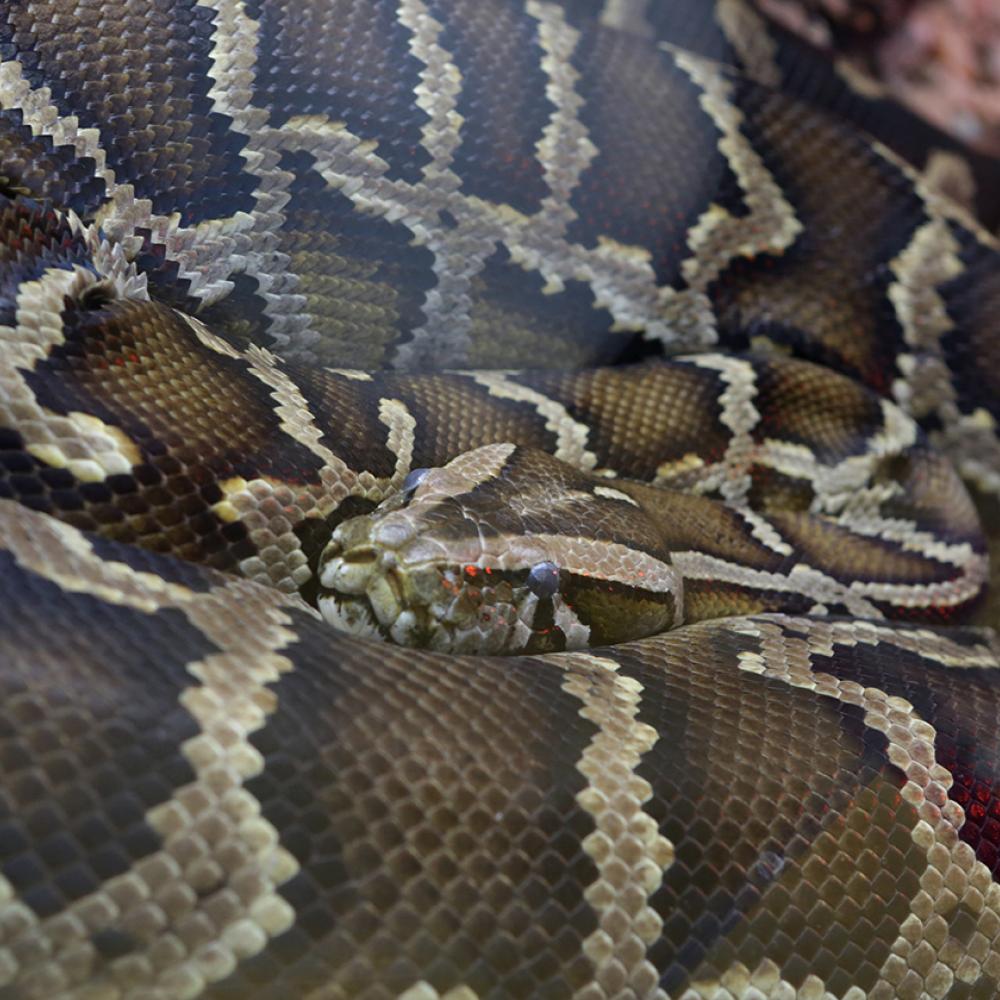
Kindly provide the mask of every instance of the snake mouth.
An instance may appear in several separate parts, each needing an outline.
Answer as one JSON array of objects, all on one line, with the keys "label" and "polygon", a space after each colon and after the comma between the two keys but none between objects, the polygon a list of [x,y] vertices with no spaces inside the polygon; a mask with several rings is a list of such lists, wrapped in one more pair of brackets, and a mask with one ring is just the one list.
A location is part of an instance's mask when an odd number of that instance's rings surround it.
[{"label": "snake mouth", "polygon": [[350,595],[321,589],[318,596],[318,607],[325,620],[338,630],[355,636],[419,648],[437,648],[434,638],[437,623],[419,609],[415,610],[401,607],[391,620],[385,621],[385,606],[380,603],[376,613],[376,606],[368,595]]},{"label": "snake mouth", "polygon": [[371,546],[360,546],[338,554],[334,552],[326,554],[321,574],[317,604],[325,620],[339,630],[358,636],[383,640],[401,645],[437,648],[434,637],[441,625],[414,596],[412,582],[401,571],[392,552],[378,554]]}]

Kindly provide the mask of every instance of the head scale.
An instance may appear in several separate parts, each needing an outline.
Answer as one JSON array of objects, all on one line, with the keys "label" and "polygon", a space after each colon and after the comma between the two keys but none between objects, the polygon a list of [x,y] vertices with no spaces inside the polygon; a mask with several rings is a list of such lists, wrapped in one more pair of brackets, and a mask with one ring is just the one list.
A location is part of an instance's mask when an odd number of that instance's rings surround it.
[{"label": "head scale", "polygon": [[[681,606],[680,579],[666,555],[654,552],[657,535],[640,508],[619,491],[603,488],[606,481],[581,473],[545,453],[506,444],[475,449],[441,468],[411,470],[399,493],[370,514],[339,524],[320,561],[320,610],[334,626],[354,633],[441,651],[496,654],[549,652],[624,641],[674,626]],[[644,549],[633,543],[641,538],[649,542]]]}]

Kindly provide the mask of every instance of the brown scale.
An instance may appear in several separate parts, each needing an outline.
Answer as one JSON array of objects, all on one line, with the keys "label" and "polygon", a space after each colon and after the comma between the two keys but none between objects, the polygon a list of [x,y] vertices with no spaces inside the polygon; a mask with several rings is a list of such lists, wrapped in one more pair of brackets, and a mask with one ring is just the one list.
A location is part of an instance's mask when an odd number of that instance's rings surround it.
[{"label": "brown scale", "polygon": [[755,587],[751,588],[721,581],[687,579],[684,585],[684,622],[702,621],[734,615],[744,615],[769,612],[778,612],[790,614],[807,614],[816,602],[812,598],[789,590],[779,591]]},{"label": "brown scale", "polygon": [[269,319],[265,311],[267,303],[261,295],[258,280],[244,273],[229,276],[233,286],[232,294],[216,304],[197,310],[197,304],[188,295],[178,296],[172,293],[181,291],[179,287],[165,289],[161,286],[157,286],[155,297],[186,313],[197,312],[198,317],[206,326],[238,348],[242,350],[253,344],[272,348],[275,339],[266,333]]},{"label": "brown scale", "polygon": [[[649,635],[661,631],[663,621],[670,622],[676,619],[677,609],[674,595],[669,592],[656,592],[574,576],[571,581],[561,584],[560,591],[565,604],[589,631],[588,642],[595,647],[611,646],[629,639],[634,635]],[[565,637],[555,624],[555,618],[544,624],[543,614],[548,610],[543,602],[535,613],[534,628],[542,634],[532,637],[525,650],[529,653],[560,651],[565,650]]]},{"label": "brown scale", "polygon": [[28,203],[20,199],[13,200],[0,196],[0,264],[4,269],[3,305],[7,323],[14,322],[17,284],[27,276],[36,277],[43,273],[47,267],[71,264],[86,265],[89,261],[89,251],[78,236],[74,235],[67,220],[52,210]]},{"label": "brown scale", "polygon": [[718,420],[720,383],[716,373],[678,363],[665,364],[564,374],[553,373],[520,375],[517,381],[535,388],[564,404],[572,417],[594,427],[587,444],[598,455],[601,464],[634,478],[651,479],[657,475],[659,465],[679,461],[690,455],[702,455],[707,463],[722,458],[730,437]]},{"label": "brown scale", "polygon": [[734,510],[708,498],[640,484],[617,481],[614,486],[637,499],[655,522],[659,536],[670,551],[695,551],[766,571],[779,572],[785,564],[787,559],[753,537],[748,523]]},{"label": "brown scale", "polygon": [[410,50],[411,33],[399,22],[396,6],[376,0],[305,0],[293,9],[276,4],[260,5],[258,58],[252,87],[254,104],[269,109],[272,124],[279,125],[296,115],[328,116],[331,121],[344,121],[353,135],[378,142],[377,154],[390,165],[389,177],[415,181],[430,158],[421,145],[421,129],[428,117],[413,101],[423,65]]},{"label": "brown scale", "polygon": [[756,465],[750,468],[751,485],[747,493],[747,502],[751,508],[766,515],[775,510],[787,510],[804,511],[810,508],[816,497],[814,486],[808,479],[790,476],[765,466]]},{"label": "brown scale", "polygon": [[[874,659],[842,657],[826,659],[818,666],[841,679],[877,688],[890,695],[906,699],[923,718],[933,718],[936,731],[934,743],[937,762],[949,771],[954,780],[948,790],[948,797],[963,808],[965,814],[959,837],[974,849],[977,857],[990,871],[995,880],[1000,876],[1000,784],[995,764],[1000,757],[1000,733],[996,724],[993,684],[996,668],[970,668],[963,671],[966,681],[960,686],[955,684],[950,668],[912,653],[897,651],[890,670],[885,663]],[[959,912],[951,916],[960,924],[969,918]]]},{"label": "brown scale", "polygon": [[745,84],[735,94],[745,119],[744,129],[770,169],[805,230],[782,256],[733,261],[710,290],[725,340],[760,337],[856,376],[882,393],[888,393],[895,375],[894,358],[900,346],[900,330],[886,292],[894,277],[886,264],[904,249],[916,228],[927,220],[921,203],[898,168],[886,161],[842,125],[815,110]]},{"label": "brown scale", "polygon": [[35,136],[29,127],[21,123],[21,117],[16,111],[4,110],[0,115],[0,191],[9,196],[24,196],[38,201],[47,200],[60,209],[72,209],[83,217],[97,208],[105,192],[104,180],[94,177],[92,161],[79,158],[73,148],[67,145],[56,147],[49,136]]},{"label": "brown scale", "polygon": [[389,399],[393,394],[383,392],[384,386],[381,378],[376,377],[374,381],[363,381],[310,366],[292,365],[286,369],[304,399],[320,435],[319,442],[355,471],[368,470],[376,477],[388,478],[396,468],[398,458],[388,445],[388,427],[379,419],[380,403],[384,395]]},{"label": "brown scale", "polygon": [[[532,403],[492,396],[487,388],[462,375],[389,376],[383,384],[391,396],[401,399],[416,419],[415,465],[440,464],[439,456],[452,457],[483,444],[510,441],[519,442],[554,451],[555,434],[546,428],[544,418]],[[477,412],[476,420],[466,419],[470,412]]]},{"label": "brown scale", "polygon": [[[227,119],[214,111],[209,96],[212,65],[208,53],[213,23],[184,2],[168,6],[151,0],[108,0],[99,4],[58,0],[34,0],[8,6],[0,23],[0,38],[11,50],[6,57],[20,62],[33,86],[47,85],[60,114],[77,116],[81,127],[98,128],[117,182],[133,184],[137,198],[151,198],[154,213],[180,212],[185,223],[252,210],[253,178],[243,172],[239,152],[246,140],[227,131]],[[67,36],[75,39],[72,48],[65,45]]]},{"label": "brown scale", "polygon": [[972,497],[984,528],[989,562],[989,579],[986,589],[985,597],[970,620],[974,624],[992,627],[996,622],[1000,621],[1000,499],[973,489]]},{"label": "brown scale", "polygon": [[487,259],[480,273],[473,278],[470,290],[469,365],[485,368],[579,368],[615,362],[628,348],[635,335],[629,331],[611,332],[612,318],[607,310],[598,306],[592,290],[585,282],[567,281],[559,292],[547,288],[541,276],[514,264],[505,250],[499,249]]},{"label": "brown scale", "polygon": [[851,454],[863,453],[869,441],[868,435],[882,429],[884,422],[879,398],[847,378],[831,377],[830,370],[810,365],[779,364],[755,364],[757,388],[753,403],[761,417],[753,430],[755,439],[762,442],[770,438],[803,444],[814,453],[819,461],[837,460]]},{"label": "brown scale", "polygon": [[994,247],[985,252],[980,241],[958,224],[951,227],[960,247],[959,255],[964,266],[962,273],[942,287],[953,327],[942,336],[943,355],[949,368],[962,413],[972,413],[980,407],[1000,422],[1000,339],[996,335],[997,316],[1000,311],[1000,250]]},{"label": "brown scale", "polygon": [[[250,552],[242,525],[219,522],[210,507],[223,498],[218,483],[231,476],[268,476],[294,483],[315,482],[320,462],[281,432],[267,386],[247,374],[245,363],[216,354],[198,343],[190,326],[174,312],[154,303],[121,301],[88,312],[69,304],[63,318],[66,341],[25,376],[39,403],[53,413],[86,412],[117,427],[138,447],[140,460],[131,474],[112,475],[102,482],[76,483],[65,470],[34,473],[46,483],[58,483],[44,507],[82,528],[99,530],[110,537],[229,569]],[[14,489],[37,496],[38,486],[19,480]]]},{"label": "brown scale", "polygon": [[279,247],[289,256],[314,327],[322,338],[315,346],[316,362],[360,368],[386,367],[402,330],[412,329],[424,322],[421,307],[425,295],[435,282],[433,271],[434,254],[426,247],[414,243],[412,231],[399,221],[368,213],[360,213],[346,196],[330,188],[313,168],[315,161],[307,154],[284,154],[281,165],[295,174],[283,227],[279,234]]},{"label": "brown scale", "polygon": [[538,21],[523,16],[521,8],[499,0],[431,0],[427,5],[431,16],[444,26],[441,42],[464,82],[455,108],[462,120],[461,137],[451,168],[461,177],[463,193],[497,204],[507,204],[528,215],[540,211],[542,199],[550,194],[536,148],[556,107],[545,93],[549,78],[542,67],[546,54],[540,43]]},{"label": "brown scale", "polygon": [[[514,441],[553,451],[556,436],[546,429],[544,420],[533,404],[491,396],[488,389],[462,374],[408,375],[374,372],[366,380],[293,365],[288,370],[299,387],[322,434],[321,441],[354,470],[367,469],[380,478],[391,475],[399,459],[386,445],[388,429],[378,416],[386,400],[400,401],[415,421],[413,467],[439,466],[463,452],[487,443]],[[478,414],[475,422],[465,419],[470,411]]]},{"label": "brown scale", "polygon": [[[858,708],[732,668],[738,652],[755,653],[755,640],[695,627],[650,642],[655,661],[632,655],[632,647],[621,648],[622,670],[643,684],[643,720],[667,736],[644,756],[636,771],[660,791],[647,807],[675,848],[675,861],[649,900],[665,922],[648,955],[660,971],[662,985],[674,995],[692,980],[715,980],[736,960],[752,968],[769,956],[796,987],[815,964],[835,979],[840,995],[852,981],[870,985],[908,914],[928,860],[912,840],[917,813],[898,796],[903,776],[888,762],[884,737],[865,728]],[[881,880],[882,862],[873,870],[865,863],[868,856],[893,858],[893,878]],[[816,906],[830,907],[829,920],[812,919]]]},{"label": "brown scale", "polygon": [[894,494],[882,503],[881,510],[885,517],[910,520],[920,523],[921,528],[947,538],[952,543],[968,542],[977,551],[982,551],[984,530],[990,528],[990,519],[980,517],[970,494],[947,457],[920,443],[898,455],[886,456],[874,470],[872,481],[875,485],[890,484],[895,486]]},{"label": "brown scale", "polygon": [[766,956],[776,963],[792,985],[800,987],[810,974],[820,976],[833,995],[843,995],[852,985],[869,992],[880,978],[880,971],[899,935],[901,925],[910,915],[912,897],[918,892],[919,878],[926,866],[926,858],[913,842],[912,831],[918,820],[915,809],[900,798],[897,784],[890,774],[875,776],[869,763],[862,772],[871,785],[860,790],[853,801],[830,815],[823,833],[812,841],[807,858],[780,874],[773,889],[763,897],[746,922],[734,928],[731,937],[709,949],[696,976],[713,969],[722,971],[734,959],[754,968]]},{"label": "brown scale", "polygon": [[659,285],[677,281],[679,264],[687,255],[687,235],[710,201],[738,198],[736,180],[717,146],[719,134],[700,106],[698,90],[661,50],[636,38],[607,30],[586,33],[574,54],[573,64],[587,67],[576,87],[585,104],[580,116],[598,153],[583,175],[570,201],[578,217],[569,226],[568,237],[587,246],[597,245],[599,235],[647,251]]},{"label": "brown scale", "polygon": [[[109,878],[121,878],[162,844],[146,818],[150,801],[163,801],[196,777],[181,745],[199,735],[198,725],[178,699],[191,682],[188,664],[213,652],[212,642],[176,612],[158,615],[83,598],[83,606],[53,603],[54,584],[26,571],[19,587],[8,590],[9,577],[2,586],[5,617],[0,644],[3,666],[0,678],[0,716],[7,731],[0,774],[6,807],[0,825],[0,864],[19,898],[41,916],[50,917],[95,891]],[[197,580],[198,570],[188,566],[187,583]],[[105,935],[97,935],[98,962]],[[123,560],[130,557],[129,549],[118,549]],[[166,566],[166,580],[175,579]]]},{"label": "brown scale", "polygon": [[[282,980],[300,987],[338,985],[349,995],[360,995],[378,980],[393,996],[433,969],[448,982],[474,982],[480,995],[556,996],[589,980],[594,967],[579,951],[580,941],[597,926],[582,890],[595,879],[594,863],[579,845],[594,829],[593,819],[576,801],[586,782],[575,765],[597,728],[578,714],[579,702],[561,689],[562,672],[527,660],[520,663],[454,658],[445,663],[409,650],[386,647],[371,665],[355,657],[341,636],[327,642],[322,630],[309,621],[302,653],[339,666],[333,673],[290,672],[273,686],[279,708],[255,743],[267,762],[261,775],[247,784],[284,843],[301,855],[304,869],[282,891],[299,913],[296,926],[267,950]],[[229,986],[249,988],[255,971],[238,968]],[[555,949],[561,961],[533,961]]]},{"label": "brown scale", "polygon": [[957,571],[953,563],[936,563],[932,558],[906,550],[906,544],[858,535],[828,520],[796,512],[775,512],[769,517],[783,537],[801,552],[806,563],[843,582],[876,580],[897,581],[901,584],[933,583],[953,578]]}]

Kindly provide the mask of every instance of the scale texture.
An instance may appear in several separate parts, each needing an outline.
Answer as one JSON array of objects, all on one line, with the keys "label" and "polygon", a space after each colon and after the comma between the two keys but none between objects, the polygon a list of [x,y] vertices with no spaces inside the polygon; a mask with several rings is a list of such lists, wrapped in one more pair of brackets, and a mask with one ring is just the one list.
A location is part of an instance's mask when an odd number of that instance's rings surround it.
[{"label": "scale texture", "polygon": [[[1000,644],[988,581],[1000,493],[1000,249],[984,227],[997,221],[996,163],[966,153],[891,103],[859,93],[818,55],[763,21],[743,0],[204,0],[0,0],[0,1000],[670,998],[728,1000],[989,1000],[1000,993]],[[701,619],[635,643],[534,656],[472,657],[401,648],[334,631],[316,612],[320,558],[334,528],[398,493],[409,473],[493,444],[494,462],[467,463],[469,497],[495,497],[497,534],[531,490],[544,508],[553,488],[515,457],[539,448],[560,460],[587,525],[541,518],[567,556],[601,543],[684,569],[687,601]],[[656,543],[625,526],[634,504],[680,513]],[[937,192],[940,177],[975,193],[976,218]]]}]

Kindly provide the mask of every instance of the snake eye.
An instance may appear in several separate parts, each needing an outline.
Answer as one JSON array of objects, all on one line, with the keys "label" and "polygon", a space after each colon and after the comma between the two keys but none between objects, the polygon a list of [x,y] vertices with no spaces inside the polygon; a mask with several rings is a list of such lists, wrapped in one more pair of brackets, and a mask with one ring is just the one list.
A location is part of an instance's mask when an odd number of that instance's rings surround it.
[{"label": "snake eye", "polygon": [[427,468],[417,468],[411,470],[406,476],[402,484],[401,491],[403,497],[407,502],[411,499],[416,490],[427,475],[430,470]]},{"label": "snake eye", "polygon": [[526,585],[531,592],[541,599],[551,597],[557,592],[559,583],[559,567],[551,561],[544,561],[534,565],[529,572]]}]

